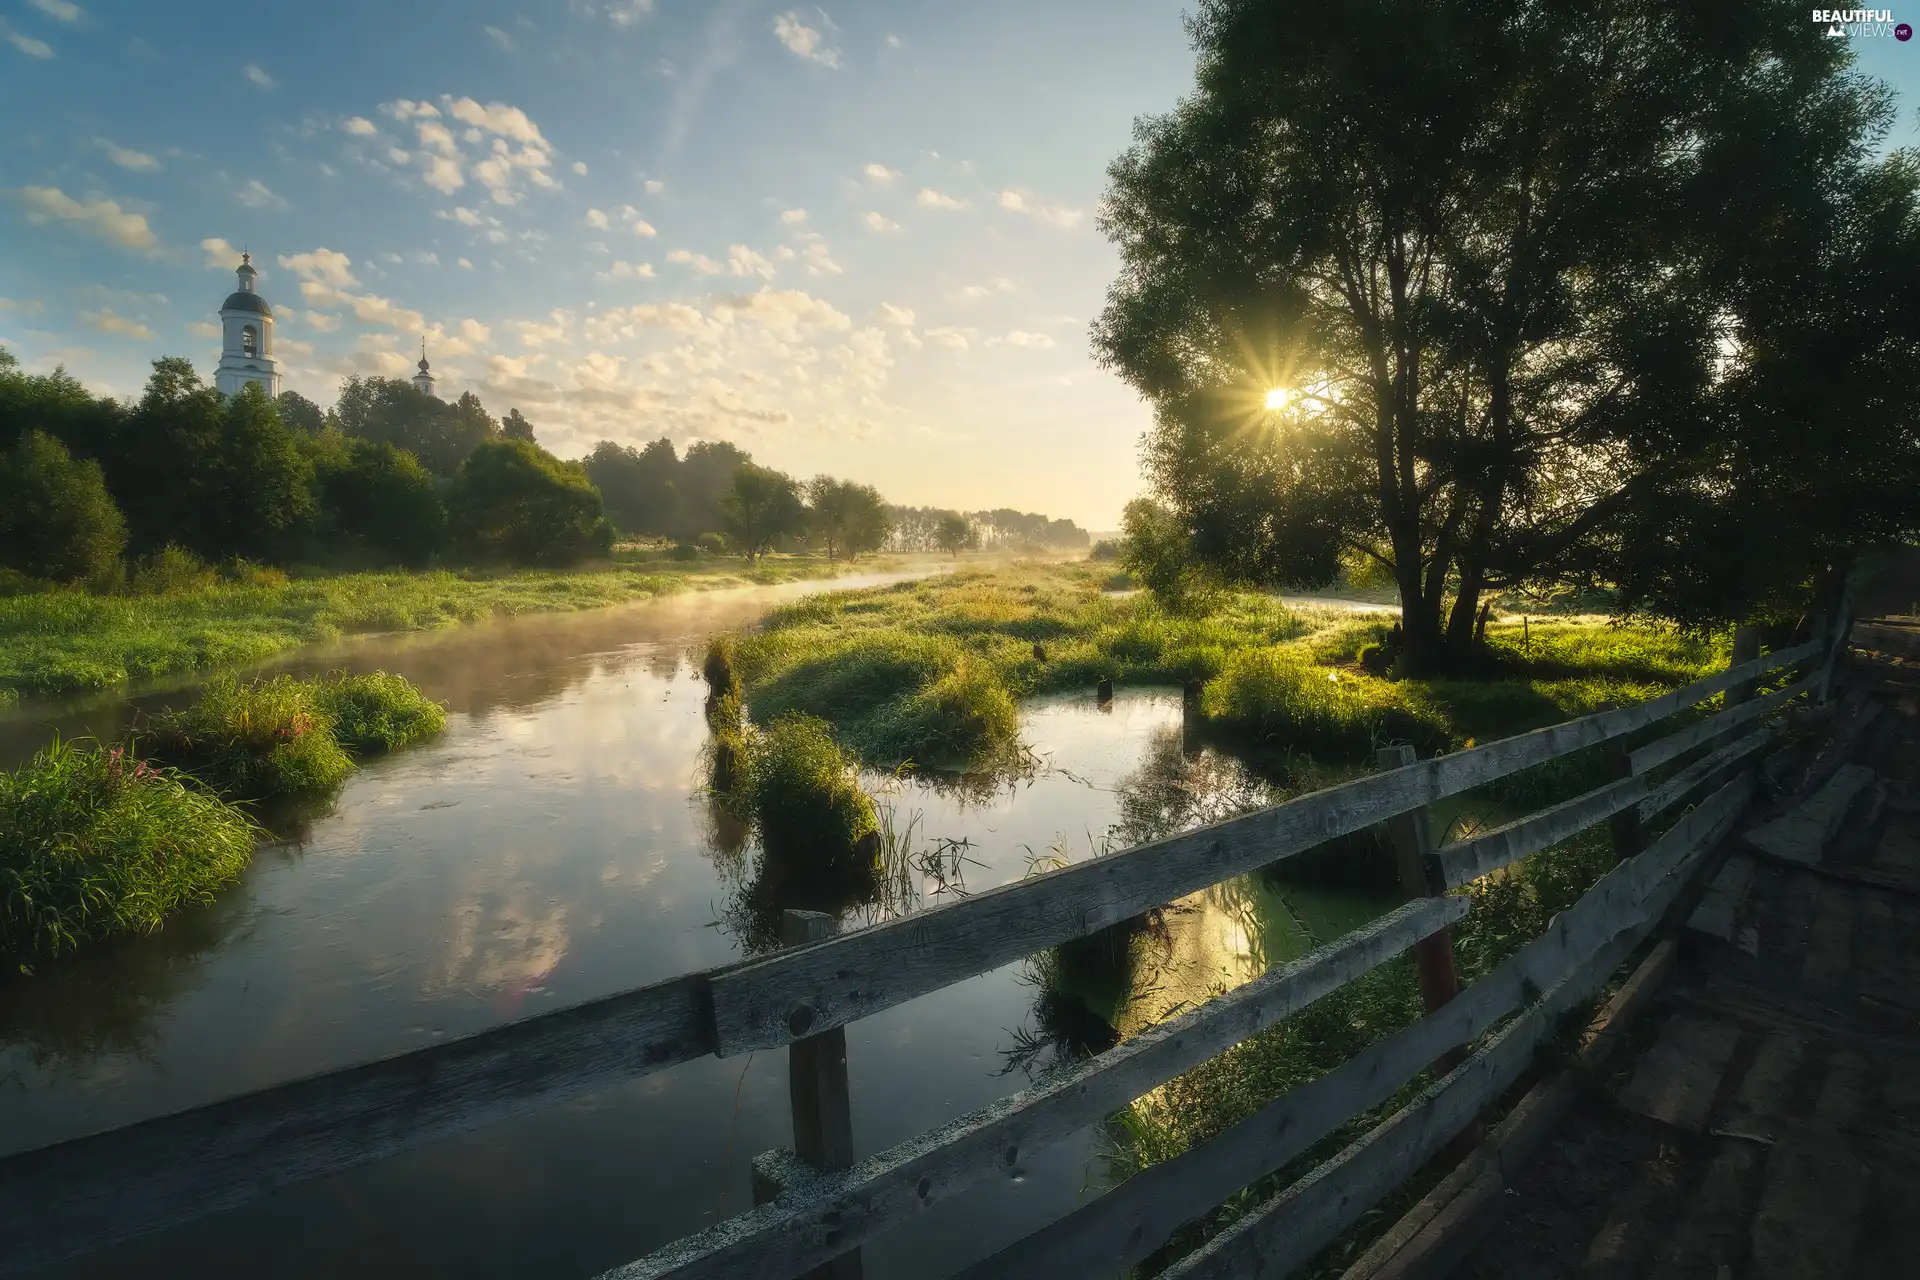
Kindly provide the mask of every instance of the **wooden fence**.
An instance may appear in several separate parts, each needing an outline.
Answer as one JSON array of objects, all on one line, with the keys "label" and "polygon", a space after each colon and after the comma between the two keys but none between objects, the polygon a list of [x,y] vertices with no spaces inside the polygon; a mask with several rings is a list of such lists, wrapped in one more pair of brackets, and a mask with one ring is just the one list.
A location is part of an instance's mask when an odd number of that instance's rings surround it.
[{"label": "wooden fence", "polygon": [[[1743,635],[1729,670],[1655,699],[1420,762],[1407,747],[1382,752],[1381,771],[1262,811],[1093,859],[841,936],[812,913],[788,913],[786,950],[562,1009],[420,1050],[0,1159],[0,1274],[15,1274],[706,1055],[789,1048],[797,1150],[755,1160],[756,1207],[608,1274],[624,1278],[859,1275],[859,1245],[1085,1127],[1411,948],[1418,958],[1427,1015],[1201,1145],[1147,1169],[962,1274],[967,1277],[1105,1275],[1147,1257],[1178,1228],[1291,1161],[1437,1063],[1442,1076],[1377,1127],[1169,1270],[1168,1276],[1280,1276],[1307,1259],[1461,1133],[1522,1074],[1559,1015],[1593,994],[1663,915],[1706,853],[1739,817],[1753,791],[1751,763],[1778,731],[1770,715],[1808,692],[1823,697],[1830,670],[1827,630],[1817,623],[1812,641],[1765,656]],[[843,1025],[1377,824],[1387,824],[1409,901],[1376,921],[1015,1094],[853,1164]],[[1627,857],[1544,933],[1474,984],[1455,991],[1447,927],[1468,913],[1470,899],[1447,891],[1606,820]],[[1615,779],[1583,795],[1436,850],[1429,839],[1429,804],[1588,747],[1606,750]],[[1652,725],[1723,693],[1725,708],[1650,742]],[[1708,795],[1649,844],[1642,829],[1702,791]],[[1799,667],[1800,678],[1762,697],[1753,689]]]}]

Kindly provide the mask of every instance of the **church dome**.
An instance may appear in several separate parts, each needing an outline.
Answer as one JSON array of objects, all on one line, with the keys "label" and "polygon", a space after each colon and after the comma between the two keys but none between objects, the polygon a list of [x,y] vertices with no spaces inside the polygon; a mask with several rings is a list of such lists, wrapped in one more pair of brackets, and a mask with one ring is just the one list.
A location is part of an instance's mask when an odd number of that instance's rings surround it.
[{"label": "church dome", "polygon": [[237,310],[254,312],[268,317],[272,316],[271,309],[263,297],[256,293],[244,291],[236,291],[227,297],[221,307],[221,311]]}]

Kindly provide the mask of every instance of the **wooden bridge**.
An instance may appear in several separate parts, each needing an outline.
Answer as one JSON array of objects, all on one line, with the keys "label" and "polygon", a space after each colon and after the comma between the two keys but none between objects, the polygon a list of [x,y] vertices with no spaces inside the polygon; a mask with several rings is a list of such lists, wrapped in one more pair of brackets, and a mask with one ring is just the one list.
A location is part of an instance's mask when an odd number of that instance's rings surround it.
[{"label": "wooden bridge", "polygon": [[[1437,1079],[1369,1132],[1171,1267],[1174,1277],[1283,1276],[1307,1262],[1394,1189],[1477,1131],[1481,1114],[1537,1072],[1536,1052],[1628,962],[1655,946],[1608,1008],[1615,1021],[1648,1002],[1673,960],[1662,922],[1705,914],[1741,946],[1745,901],[1766,898],[1773,862],[1721,860],[1726,838],[1754,805],[1791,708],[1825,702],[1838,646],[1818,622],[1809,641],[1762,656],[1746,632],[1727,671],[1651,701],[1422,761],[1407,747],[1382,751],[1377,773],[1256,813],[1094,859],[859,931],[831,937],[828,918],[788,913],[788,949],[526,1019],[447,1043],[0,1159],[0,1274],[16,1274],[701,1057],[788,1050],[796,1149],[755,1160],[756,1207],[609,1273],[622,1277],[858,1276],[860,1246],[975,1184],[1016,1171],[1025,1154],[1053,1144],[1410,949],[1418,962],[1427,1015],[1201,1145],[1130,1178],[961,1274],[970,1277],[1111,1275],[1149,1256],[1173,1233],[1387,1101],[1432,1067]],[[1390,832],[1408,901],[1398,909],[1310,953],[975,1112],[859,1162],[853,1161],[844,1025],[1379,823]],[[1605,821],[1622,859],[1538,938],[1468,987],[1456,986],[1447,928],[1470,911],[1470,898],[1449,891]],[[1453,1175],[1363,1261],[1369,1274],[1446,1274],[1505,1206],[1509,1171],[1581,1094],[1563,1075],[1538,1085]],[[1613,778],[1597,789],[1457,843],[1432,847],[1428,805],[1589,747],[1605,752]],[[1703,1033],[1682,1022],[1668,1056],[1689,1057]],[[1618,1037],[1595,1037],[1595,1057]]]}]

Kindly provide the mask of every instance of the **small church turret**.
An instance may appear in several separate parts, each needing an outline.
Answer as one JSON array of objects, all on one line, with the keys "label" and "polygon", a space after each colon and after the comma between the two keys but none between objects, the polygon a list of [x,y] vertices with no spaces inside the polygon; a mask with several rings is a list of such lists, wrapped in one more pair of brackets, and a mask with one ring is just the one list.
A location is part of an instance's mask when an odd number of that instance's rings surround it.
[{"label": "small church turret", "polygon": [[431,373],[426,355],[425,340],[423,336],[421,348],[421,358],[418,363],[416,373],[411,380],[413,387],[429,396],[434,394],[435,379]]},{"label": "small church turret", "polygon": [[219,313],[222,324],[222,351],[215,375],[215,385],[220,394],[234,396],[249,382],[259,384],[270,398],[280,393],[280,378],[277,361],[273,356],[273,312],[254,287],[258,273],[251,265],[249,253],[243,253],[243,261],[236,270],[238,287],[222,304]]}]

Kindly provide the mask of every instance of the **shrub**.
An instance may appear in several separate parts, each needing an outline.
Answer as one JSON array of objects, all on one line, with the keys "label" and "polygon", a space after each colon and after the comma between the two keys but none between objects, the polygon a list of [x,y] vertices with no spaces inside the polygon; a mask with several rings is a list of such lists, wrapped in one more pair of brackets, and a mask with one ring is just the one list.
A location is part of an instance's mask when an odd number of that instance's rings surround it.
[{"label": "shrub", "polygon": [[342,455],[323,469],[320,480],[323,513],[335,533],[354,537],[383,559],[414,567],[427,564],[445,543],[448,519],[433,476],[413,454],[387,443],[355,439],[348,442]]},{"label": "shrub", "polygon": [[213,587],[217,577],[215,571],[190,552],[177,546],[169,545],[136,563],[129,577],[129,587],[135,594],[157,596],[194,593]]},{"label": "shrub", "polygon": [[872,801],[859,786],[854,760],[837,745],[826,722],[812,717],[792,716],[777,720],[750,740],[752,809],[764,853],[790,867],[812,866],[824,874],[869,876],[877,872],[877,818]]},{"label": "shrub", "polygon": [[209,899],[216,887],[236,876],[249,860],[258,830],[244,812],[167,771],[135,760],[119,748],[106,750],[57,741],[15,772],[0,772],[0,955],[50,956],[69,951],[85,941],[121,932],[152,932],[180,905]]},{"label": "shrub", "polygon": [[1120,558],[1122,551],[1122,543],[1117,539],[1101,539],[1094,542],[1089,552],[1088,559],[1095,561],[1115,561]]},{"label": "shrub", "polygon": [[104,583],[114,575],[127,538],[125,523],[108,492],[101,468],[94,461],[74,459],[61,442],[39,431],[28,431],[0,459],[0,563],[23,574],[55,581]]},{"label": "shrub", "polygon": [[720,532],[706,532],[698,535],[693,541],[697,549],[708,554],[717,556],[726,554],[731,550],[728,538]]},{"label": "shrub", "polygon": [[684,543],[675,543],[669,548],[668,557],[676,561],[689,561],[697,559],[701,553],[701,549],[697,546]]},{"label": "shrub", "polygon": [[564,462],[526,441],[502,439],[480,444],[459,467],[449,502],[449,521],[455,536],[470,554],[526,564],[568,564],[611,551],[614,529],[603,513],[601,497],[578,463]]},{"label": "shrub", "polygon": [[315,683],[286,676],[241,685],[228,675],[210,681],[194,705],[158,716],[138,737],[138,746],[156,759],[191,772],[221,792],[245,799],[323,792],[335,787],[352,771],[353,763],[333,736],[331,718],[317,694]]},{"label": "shrub", "polygon": [[403,677],[385,671],[355,675],[340,674],[316,689],[316,703],[329,719],[335,741],[348,752],[360,756],[389,752],[444,731],[445,717],[443,706],[429,699]]}]

